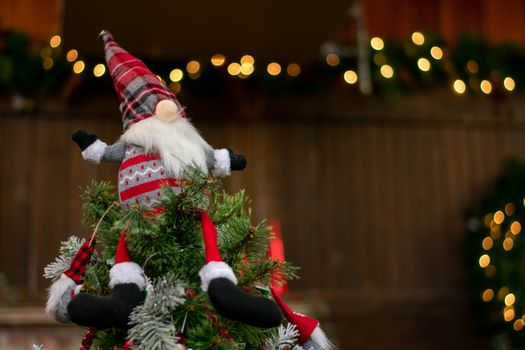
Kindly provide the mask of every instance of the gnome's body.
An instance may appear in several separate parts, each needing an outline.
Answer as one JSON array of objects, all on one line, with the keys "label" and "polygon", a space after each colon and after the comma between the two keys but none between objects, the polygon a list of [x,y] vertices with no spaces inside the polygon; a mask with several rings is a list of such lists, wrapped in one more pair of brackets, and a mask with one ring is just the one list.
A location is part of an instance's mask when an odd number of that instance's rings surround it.
[{"label": "gnome's body", "polygon": [[[76,131],[72,138],[81,148],[83,158],[97,164],[103,161],[121,163],[118,178],[119,201],[123,210],[134,209],[149,210],[162,206],[160,188],[167,185],[177,192],[189,167],[196,168],[205,173],[215,176],[228,176],[231,170],[242,170],[246,163],[244,156],[235,154],[229,149],[213,149],[202,137],[186,117],[184,110],[177,99],[145,65],[118,45],[109,33],[104,31],[100,35],[104,43],[108,68],[119,96],[124,132],[116,143],[109,145],[83,130]],[[67,273],[51,287],[47,308],[60,321],[69,320],[84,326],[102,328],[114,327],[127,328],[130,311],[143,301],[146,278],[141,267],[133,261],[126,248],[125,230],[121,235],[115,257],[115,264],[110,271],[110,286],[113,292],[108,296],[97,296],[81,292],[75,286],[81,284],[82,276]],[[278,306],[267,298],[248,295],[237,287],[237,280],[231,267],[222,261],[217,245],[217,232],[213,223],[203,209],[202,214],[202,227],[206,253],[206,262],[199,273],[203,290],[207,292],[217,311],[225,317],[261,327],[277,327],[282,320],[282,314]],[[83,262],[90,260],[84,257]]]}]

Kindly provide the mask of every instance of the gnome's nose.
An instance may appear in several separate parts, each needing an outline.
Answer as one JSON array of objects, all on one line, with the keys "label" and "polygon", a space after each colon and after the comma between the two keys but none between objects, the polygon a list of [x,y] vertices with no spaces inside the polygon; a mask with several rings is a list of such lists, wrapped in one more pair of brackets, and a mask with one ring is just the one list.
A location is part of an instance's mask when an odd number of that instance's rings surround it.
[{"label": "gnome's nose", "polygon": [[159,102],[155,109],[155,117],[160,120],[166,123],[170,123],[174,121],[177,117],[179,113],[179,109],[177,105],[172,101],[167,99]]}]

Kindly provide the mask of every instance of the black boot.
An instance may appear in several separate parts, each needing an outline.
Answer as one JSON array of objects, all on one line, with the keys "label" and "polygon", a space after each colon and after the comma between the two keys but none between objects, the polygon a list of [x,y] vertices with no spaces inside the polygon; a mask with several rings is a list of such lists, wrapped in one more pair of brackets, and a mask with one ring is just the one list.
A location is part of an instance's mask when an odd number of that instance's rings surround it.
[{"label": "black boot", "polygon": [[88,293],[81,293],[75,296],[69,304],[67,309],[70,320],[77,324],[88,327],[95,327],[99,329],[110,328],[114,327],[119,328],[129,328],[129,316],[135,307],[141,304],[144,300],[144,293],[135,283],[127,283],[114,286],[110,295],[106,296],[98,296]]},{"label": "black boot", "polygon": [[279,326],[283,319],[283,315],[280,309],[271,299],[260,296],[253,296],[244,292],[235,284],[230,280],[226,278],[215,278],[209,283],[208,290],[208,294],[211,302],[219,314],[227,318],[245,323],[252,326],[263,328],[271,328]]}]

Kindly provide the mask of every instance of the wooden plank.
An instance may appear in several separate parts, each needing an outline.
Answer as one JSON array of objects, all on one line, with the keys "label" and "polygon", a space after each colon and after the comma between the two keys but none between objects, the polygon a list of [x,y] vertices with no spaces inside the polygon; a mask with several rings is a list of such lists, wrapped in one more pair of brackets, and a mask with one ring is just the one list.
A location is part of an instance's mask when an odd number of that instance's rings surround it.
[{"label": "wooden plank", "polygon": [[30,179],[35,175],[33,164],[35,159],[34,154],[35,149],[34,130],[34,123],[31,117],[10,117],[2,118],[0,129],[2,145],[0,149],[2,166],[1,190],[0,253],[0,271],[5,272],[9,283],[18,286],[26,286],[28,281],[28,250],[30,238],[29,234],[32,228],[30,219],[32,205],[34,201]]},{"label": "wooden plank", "polygon": [[69,155],[70,139],[69,132],[70,128],[67,120],[37,119],[33,126],[36,130],[34,139],[38,147],[36,148],[32,183],[33,190],[32,213],[32,227],[30,239],[29,260],[29,291],[33,296],[43,292],[43,288],[47,286],[48,282],[43,280],[42,275],[43,267],[55,258],[60,242],[68,237],[69,216],[68,203],[70,185],[69,170]]}]

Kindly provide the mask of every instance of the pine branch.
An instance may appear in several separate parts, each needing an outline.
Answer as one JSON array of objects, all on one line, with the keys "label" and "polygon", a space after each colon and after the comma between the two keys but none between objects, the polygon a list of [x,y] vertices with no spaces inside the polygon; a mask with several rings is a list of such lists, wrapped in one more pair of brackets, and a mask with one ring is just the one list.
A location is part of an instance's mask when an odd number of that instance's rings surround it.
[{"label": "pine branch", "polygon": [[277,334],[272,335],[266,342],[265,346],[265,350],[306,350],[298,344],[299,333],[294,324],[288,323],[286,327],[280,326]]},{"label": "pine branch", "polygon": [[177,348],[178,340],[176,336],[176,329],[171,314],[176,308],[185,303],[185,294],[184,287],[174,275],[170,274],[154,281],[152,290],[148,294],[147,298],[144,304],[136,307],[130,317],[130,322],[133,326],[129,331],[128,339],[133,349],[169,350]]}]

